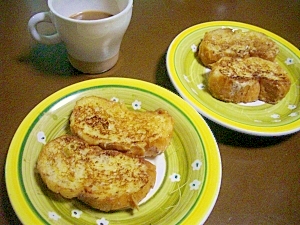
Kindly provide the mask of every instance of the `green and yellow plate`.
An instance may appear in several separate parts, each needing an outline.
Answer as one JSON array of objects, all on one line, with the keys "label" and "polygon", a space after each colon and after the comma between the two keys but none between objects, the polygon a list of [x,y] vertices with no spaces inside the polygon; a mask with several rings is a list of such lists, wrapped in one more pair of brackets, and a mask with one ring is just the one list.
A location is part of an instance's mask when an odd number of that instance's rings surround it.
[{"label": "green and yellow plate", "polygon": [[[35,107],[25,118],[15,133],[8,152],[5,172],[8,194],[13,207],[23,224],[33,225],[44,224],[93,224],[97,225],[132,224],[203,224],[209,215],[216,201],[219,192],[221,181],[221,161],[218,147],[211,131],[203,119],[197,111],[180,97],[161,87],[147,82],[125,78],[99,78],[78,83],[65,88],[51,95]],[[64,199],[59,195],[53,193],[46,188],[35,169],[37,158],[43,146],[49,141],[61,135],[69,132],[69,117],[77,99],[90,94],[125,103],[132,110],[154,110],[162,108],[168,111],[174,119],[175,123],[173,138],[166,152],[149,161],[156,165],[157,171],[157,178],[155,186],[140,204],[140,209],[132,211],[128,210],[106,213],[91,208],[75,199],[71,200]]]},{"label": "green and yellow plate", "polygon": [[[227,21],[216,21],[214,22],[208,22],[193,26],[183,31],[177,35],[170,45],[167,54],[167,67],[170,79],[180,95],[192,105],[202,115],[223,126],[247,134],[263,136],[278,136],[293,133],[300,130],[300,113],[299,92],[300,88],[299,84],[300,70],[300,50],[287,41],[273,33],[258,27],[244,23]],[[223,27],[235,29],[240,29],[244,31],[251,30],[261,32],[265,34],[278,44],[280,52],[275,61],[287,71],[291,80],[292,84],[289,92],[285,98],[275,105],[267,104],[261,101],[245,104],[226,103],[213,98],[207,90],[205,83],[205,76],[210,70],[202,66],[199,62],[197,56],[198,45],[206,32]]]}]

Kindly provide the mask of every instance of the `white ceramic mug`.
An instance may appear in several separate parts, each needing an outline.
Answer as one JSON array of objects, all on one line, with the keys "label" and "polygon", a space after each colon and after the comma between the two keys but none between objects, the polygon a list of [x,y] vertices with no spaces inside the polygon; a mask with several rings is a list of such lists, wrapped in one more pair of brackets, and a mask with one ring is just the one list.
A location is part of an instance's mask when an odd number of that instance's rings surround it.
[{"label": "white ceramic mug", "polygon": [[[28,23],[29,31],[34,39],[44,44],[55,44],[62,41],[65,43],[70,63],[77,69],[85,73],[100,73],[108,70],[115,65],[119,57],[119,53],[121,42],[130,22],[132,14],[133,0],[48,0],[49,12],[41,12],[31,17]],[[112,14],[113,16],[101,19],[93,20],[82,20],[69,18],[73,15],[87,11],[100,11]],[[57,32],[52,35],[44,35],[39,33],[37,29],[37,24],[43,22],[49,22],[53,24]]]}]

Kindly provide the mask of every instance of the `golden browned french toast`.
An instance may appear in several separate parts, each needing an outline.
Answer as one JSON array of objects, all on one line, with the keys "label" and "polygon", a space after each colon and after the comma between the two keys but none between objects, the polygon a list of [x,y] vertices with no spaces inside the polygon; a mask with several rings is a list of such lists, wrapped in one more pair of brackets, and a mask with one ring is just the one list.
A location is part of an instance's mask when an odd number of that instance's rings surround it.
[{"label": "golden browned french toast", "polygon": [[97,96],[87,96],[89,97],[84,97],[77,101],[70,118],[70,126],[72,133],[83,139],[91,145],[97,145],[104,149],[113,149],[126,152],[135,155],[153,157],[163,152],[168,147],[172,137],[174,123],[172,118],[167,111],[160,109],[153,111],[143,111],[141,112],[128,109],[125,104],[108,100]]},{"label": "golden browned french toast", "polygon": [[223,101],[237,103],[243,102],[245,103],[260,100],[271,104],[275,104],[286,96],[290,88],[291,83],[286,71],[281,68],[277,63],[262,59],[258,57],[240,58],[224,57],[215,63],[211,64],[212,68],[208,76],[207,82],[208,88],[212,96]]},{"label": "golden browned french toast", "polygon": [[112,150],[103,150],[97,146],[90,146],[84,141],[74,136],[68,135],[64,135],[51,141],[45,145],[39,155],[37,162],[37,169],[42,179],[49,189],[54,192],[60,194],[67,199],[77,198],[94,208],[104,211],[108,211],[132,208],[138,208],[138,203],[146,196],[150,189],[154,186],[156,178],[156,167],[152,164],[144,159]]},{"label": "golden browned french toast", "polygon": [[217,61],[223,57],[237,57],[241,58],[254,57],[259,57],[270,61],[274,61],[279,52],[279,49],[275,42],[268,37],[264,34],[259,32],[254,31],[250,31],[244,32],[240,29],[220,28],[205,33],[205,34],[199,46],[198,55],[204,66],[209,67],[213,63]]}]

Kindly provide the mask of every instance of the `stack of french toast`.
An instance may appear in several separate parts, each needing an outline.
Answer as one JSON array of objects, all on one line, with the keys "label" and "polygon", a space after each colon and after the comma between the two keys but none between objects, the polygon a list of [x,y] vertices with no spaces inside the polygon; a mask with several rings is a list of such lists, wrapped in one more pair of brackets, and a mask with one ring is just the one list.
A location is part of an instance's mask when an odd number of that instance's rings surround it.
[{"label": "stack of french toast", "polygon": [[218,99],[226,102],[241,103],[247,103],[259,100],[266,103],[275,104],[284,98],[290,89],[291,83],[288,74],[275,60],[279,52],[279,48],[274,41],[262,33],[254,31],[243,31],[239,29],[223,28],[219,28],[206,33],[199,46],[198,52],[198,56],[203,65],[211,69],[207,79],[207,83],[208,89],[212,96]]},{"label": "stack of french toast", "polygon": [[156,166],[148,161],[145,157],[154,157],[165,151],[171,142],[174,123],[173,119],[167,111],[160,109],[153,111],[136,111],[128,109],[125,104],[108,100],[97,96],[86,96],[77,101],[70,117],[70,126],[71,134],[65,134],[47,143],[40,153],[37,162],[37,170],[43,181],[51,191],[59,194],[68,199],[77,198],[92,207],[106,212],[117,210],[138,208],[138,204],[148,193],[154,185],[156,180]]}]

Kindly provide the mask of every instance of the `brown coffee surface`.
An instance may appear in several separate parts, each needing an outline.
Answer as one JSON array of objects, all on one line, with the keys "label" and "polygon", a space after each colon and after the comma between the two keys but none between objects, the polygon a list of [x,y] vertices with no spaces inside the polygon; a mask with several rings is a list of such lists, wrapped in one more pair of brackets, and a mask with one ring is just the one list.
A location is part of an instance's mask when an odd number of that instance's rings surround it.
[{"label": "brown coffee surface", "polygon": [[70,18],[80,20],[97,20],[107,18],[113,16],[112,14],[106,12],[100,11],[84,11],[82,12],[81,12],[71,15]]}]

